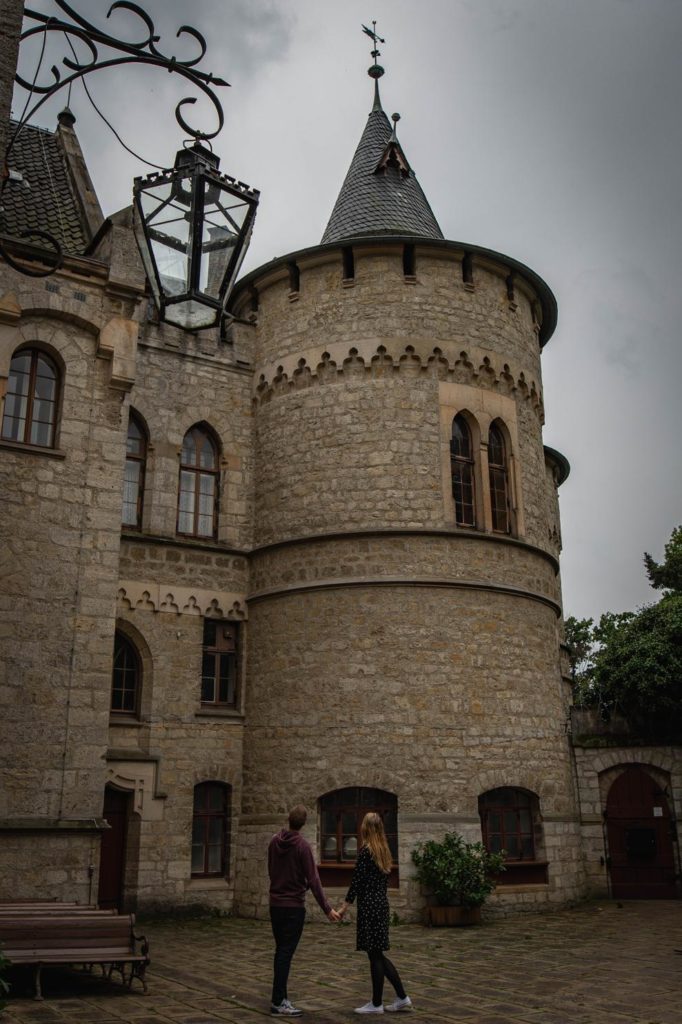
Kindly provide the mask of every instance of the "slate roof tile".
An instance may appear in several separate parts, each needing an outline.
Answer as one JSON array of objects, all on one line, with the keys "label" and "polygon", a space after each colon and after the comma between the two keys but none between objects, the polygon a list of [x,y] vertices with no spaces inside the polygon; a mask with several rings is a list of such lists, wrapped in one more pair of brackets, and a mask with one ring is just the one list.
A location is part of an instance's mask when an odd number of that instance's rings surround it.
[{"label": "slate roof tile", "polygon": [[[2,194],[3,213],[1,227],[2,235],[17,236],[22,230],[39,229],[53,235],[60,243],[64,252],[73,255],[82,255],[88,242],[81,215],[80,207],[72,187],[65,156],[59,142],[57,134],[33,125],[26,125],[21,129],[11,150],[8,162],[10,169],[18,171],[23,175],[23,182],[9,181]],[[16,122],[10,122],[10,133],[16,129]]]},{"label": "slate roof tile", "polygon": [[413,171],[404,177],[396,166],[388,166],[385,172],[375,173],[377,166],[392,136],[393,129],[384,111],[376,106],[370,114],[322,239],[322,244],[341,241],[363,236],[402,235],[443,239],[443,234]]}]

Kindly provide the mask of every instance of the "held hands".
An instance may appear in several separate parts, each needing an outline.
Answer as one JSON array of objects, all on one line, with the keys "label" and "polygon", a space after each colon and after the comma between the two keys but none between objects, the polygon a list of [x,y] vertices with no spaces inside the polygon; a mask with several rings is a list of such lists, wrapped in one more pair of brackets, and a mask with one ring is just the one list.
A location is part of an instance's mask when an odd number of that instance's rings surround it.
[{"label": "held hands", "polygon": [[329,912],[327,916],[330,921],[336,923],[341,920],[341,916],[336,910],[332,908]]},{"label": "held hands", "polygon": [[343,918],[349,907],[348,903],[344,901],[339,908],[337,912],[339,921],[343,920]]}]

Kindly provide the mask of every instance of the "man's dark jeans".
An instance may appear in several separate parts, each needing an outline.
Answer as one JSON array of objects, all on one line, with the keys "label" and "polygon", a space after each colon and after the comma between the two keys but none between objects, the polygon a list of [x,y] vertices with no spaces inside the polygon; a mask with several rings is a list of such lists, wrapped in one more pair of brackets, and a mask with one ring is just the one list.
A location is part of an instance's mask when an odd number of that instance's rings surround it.
[{"label": "man's dark jeans", "polygon": [[274,960],[274,976],[272,994],[272,1004],[278,1007],[287,996],[287,983],[291,962],[302,933],[305,917],[305,907],[276,907],[270,906],[270,913],[271,923],[276,945]]}]

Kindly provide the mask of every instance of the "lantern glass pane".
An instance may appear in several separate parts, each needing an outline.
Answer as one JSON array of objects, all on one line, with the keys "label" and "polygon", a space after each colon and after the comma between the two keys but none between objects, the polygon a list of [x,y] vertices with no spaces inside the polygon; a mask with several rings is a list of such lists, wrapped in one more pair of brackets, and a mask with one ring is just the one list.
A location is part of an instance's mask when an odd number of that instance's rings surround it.
[{"label": "lantern glass pane", "polygon": [[240,196],[234,195],[225,188],[209,180],[204,180],[204,216],[202,228],[202,260],[200,280],[200,290],[214,299],[218,299],[223,281],[230,268],[231,261],[249,211],[249,204]]},{"label": "lantern glass pane", "polygon": [[149,241],[163,292],[169,297],[183,294],[189,290],[189,269],[192,191],[192,178],[186,177],[155,185],[149,185],[140,195],[140,201]]}]

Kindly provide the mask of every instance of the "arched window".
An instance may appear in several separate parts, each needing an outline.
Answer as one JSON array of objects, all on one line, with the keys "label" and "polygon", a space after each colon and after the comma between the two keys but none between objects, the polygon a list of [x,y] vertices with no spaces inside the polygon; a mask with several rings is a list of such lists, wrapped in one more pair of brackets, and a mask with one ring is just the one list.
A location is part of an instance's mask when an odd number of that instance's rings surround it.
[{"label": "arched window", "polygon": [[361,787],[353,787],[334,791],[325,795],[319,800],[321,849],[320,866],[320,875],[325,885],[346,885],[349,879],[349,871],[354,865],[361,844],[360,829],[365,814],[371,811],[381,814],[394,864],[389,880],[389,885],[395,888],[398,884],[398,851],[397,796],[383,790]]},{"label": "arched window", "polygon": [[501,429],[497,424],[493,423],[489,431],[488,454],[490,490],[492,517],[492,527],[494,532],[507,533],[511,532],[511,518],[510,514],[507,459],[506,445]]},{"label": "arched window", "polygon": [[484,845],[490,853],[504,852],[506,870],[498,879],[498,884],[541,883],[547,882],[547,864],[537,847],[542,840],[542,828],[537,797],[526,790],[504,787],[488,791],[479,798],[479,810]]},{"label": "arched window", "polygon": [[45,447],[54,447],[59,393],[59,373],[53,360],[42,351],[35,349],[22,349],[14,355],[11,361],[1,431],[2,439]]},{"label": "arched window", "polygon": [[142,679],[140,658],[132,641],[117,629],[114,639],[114,649],[111,700],[111,712],[116,714],[137,715],[139,711],[139,703]]},{"label": "arched window", "polygon": [[466,419],[461,415],[457,415],[453,420],[450,446],[452,489],[455,507],[455,519],[457,525],[475,527],[475,495],[473,447],[471,431]]},{"label": "arched window", "polygon": [[219,782],[203,782],[194,787],[191,864],[191,873],[193,877],[224,877],[228,874],[229,866],[230,817],[231,791],[229,786]]},{"label": "arched window", "polygon": [[177,532],[196,537],[212,538],[216,536],[219,484],[219,473],[217,445],[206,429],[200,426],[194,426],[186,434],[182,445],[180,475]]},{"label": "arched window", "polygon": [[122,522],[124,526],[140,529],[142,524],[142,517],[147,448],[147,434],[142,422],[135,412],[130,411],[126,448],[126,457],[124,475]]}]

